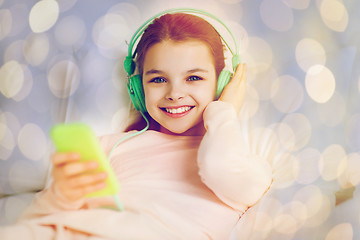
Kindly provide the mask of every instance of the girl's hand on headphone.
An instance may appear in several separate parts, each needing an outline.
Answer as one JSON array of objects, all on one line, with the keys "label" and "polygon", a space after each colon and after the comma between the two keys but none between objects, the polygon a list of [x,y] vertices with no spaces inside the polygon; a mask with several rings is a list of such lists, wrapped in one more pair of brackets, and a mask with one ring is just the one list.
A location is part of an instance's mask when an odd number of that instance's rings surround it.
[{"label": "girl's hand on headphone", "polygon": [[226,102],[233,104],[234,108],[238,114],[240,110],[243,103],[244,98],[246,90],[246,82],[247,78],[246,71],[246,64],[242,63],[243,64],[239,64],[234,75],[230,81],[225,87],[219,99],[217,100],[221,101]]},{"label": "girl's hand on headphone", "polygon": [[105,181],[107,176],[106,172],[96,173],[91,173],[91,171],[97,168],[99,164],[95,161],[83,162],[80,161],[80,155],[75,153],[53,153],[52,158],[53,167],[52,174],[54,181],[55,186],[67,200],[72,201],[76,201],[84,198],[86,194],[99,190],[105,187],[106,183]]}]

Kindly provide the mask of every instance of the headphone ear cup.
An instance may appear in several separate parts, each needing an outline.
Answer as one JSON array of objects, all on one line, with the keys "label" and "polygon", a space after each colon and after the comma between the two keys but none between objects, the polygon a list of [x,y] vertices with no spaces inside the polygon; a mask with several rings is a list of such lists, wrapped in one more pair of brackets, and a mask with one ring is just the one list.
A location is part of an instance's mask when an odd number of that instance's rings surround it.
[{"label": "headphone ear cup", "polygon": [[130,56],[126,56],[125,60],[124,61],[124,68],[128,75],[129,76],[130,76],[134,73],[136,66],[135,62],[134,62],[132,57]]},{"label": "headphone ear cup", "polygon": [[129,94],[134,105],[136,110],[144,113],[147,112],[146,106],[145,104],[145,100],[142,82],[141,76],[139,75],[134,75],[134,76],[130,78],[128,85],[127,83]]},{"label": "headphone ear cup", "polygon": [[218,78],[217,88],[216,95],[217,100],[220,96],[223,90],[230,80],[232,73],[230,71],[226,70],[222,70]]}]

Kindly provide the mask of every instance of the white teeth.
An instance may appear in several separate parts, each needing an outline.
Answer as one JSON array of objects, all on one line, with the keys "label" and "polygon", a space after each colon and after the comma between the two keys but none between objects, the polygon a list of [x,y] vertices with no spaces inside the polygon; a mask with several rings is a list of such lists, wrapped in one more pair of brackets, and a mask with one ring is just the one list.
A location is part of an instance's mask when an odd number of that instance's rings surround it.
[{"label": "white teeth", "polygon": [[169,113],[174,114],[178,114],[183,113],[190,110],[192,108],[190,107],[186,106],[188,107],[182,107],[174,109],[176,108],[166,108],[166,111]]}]

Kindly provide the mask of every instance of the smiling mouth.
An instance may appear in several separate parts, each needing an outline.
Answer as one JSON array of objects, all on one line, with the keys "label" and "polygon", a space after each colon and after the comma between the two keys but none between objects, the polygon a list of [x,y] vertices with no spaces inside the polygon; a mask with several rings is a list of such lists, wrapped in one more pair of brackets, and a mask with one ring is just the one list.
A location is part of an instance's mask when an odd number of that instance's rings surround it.
[{"label": "smiling mouth", "polygon": [[165,108],[161,108],[163,111],[169,114],[183,114],[188,112],[195,106],[183,106],[181,107],[177,107]]}]

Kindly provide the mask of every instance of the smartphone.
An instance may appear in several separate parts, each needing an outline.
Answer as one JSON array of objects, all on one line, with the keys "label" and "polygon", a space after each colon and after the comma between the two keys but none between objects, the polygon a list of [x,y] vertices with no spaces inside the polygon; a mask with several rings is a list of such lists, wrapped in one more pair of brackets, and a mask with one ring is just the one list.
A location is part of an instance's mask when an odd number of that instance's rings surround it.
[{"label": "smartphone", "polygon": [[106,155],[101,147],[98,139],[95,135],[91,128],[87,125],[83,123],[69,123],[67,124],[60,124],[56,125],[52,128],[50,132],[50,136],[58,152],[75,152],[81,154],[81,161],[96,161],[99,163],[99,167],[93,171],[96,172],[105,171],[109,174],[106,180],[106,187],[98,191],[91,193],[87,194],[87,197],[95,197],[112,196],[118,193],[120,188],[119,183],[113,170],[111,167]]}]

